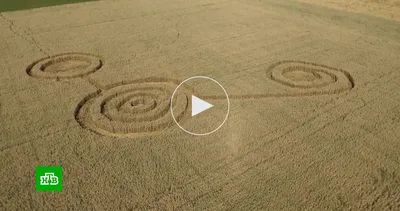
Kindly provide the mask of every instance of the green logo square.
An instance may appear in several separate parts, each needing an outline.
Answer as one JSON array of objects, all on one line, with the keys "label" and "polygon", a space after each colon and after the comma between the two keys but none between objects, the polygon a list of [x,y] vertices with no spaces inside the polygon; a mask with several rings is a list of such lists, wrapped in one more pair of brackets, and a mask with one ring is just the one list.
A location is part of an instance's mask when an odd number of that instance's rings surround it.
[{"label": "green logo square", "polygon": [[36,191],[62,191],[62,166],[37,166],[36,169]]}]

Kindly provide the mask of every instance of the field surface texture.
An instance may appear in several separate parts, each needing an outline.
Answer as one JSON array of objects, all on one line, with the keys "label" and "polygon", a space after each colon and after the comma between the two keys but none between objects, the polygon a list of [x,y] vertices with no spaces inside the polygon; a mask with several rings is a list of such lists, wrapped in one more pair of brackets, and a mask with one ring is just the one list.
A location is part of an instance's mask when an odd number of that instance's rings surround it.
[{"label": "field surface texture", "polygon": [[0,12],[6,11],[21,10],[33,8],[50,6],[57,5],[68,4],[81,2],[90,1],[95,1],[93,0],[33,0],[14,0],[6,1],[8,0],[4,0],[0,2]]},{"label": "field surface texture", "polygon": [[[321,5],[279,0],[212,0],[196,1],[171,0],[137,1],[120,0],[91,2],[0,13],[0,210],[329,210],[400,210],[400,22],[366,13],[354,13]],[[196,74],[211,77],[222,84],[230,96],[231,106],[229,117],[221,129],[209,136],[192,136],[179,129],[172,119],[169,105],[171,94],[180,82]],[[35,166],[63,166],[63,192],[35,192]],[[199,91],[186,86],[185,91],[179,94],[174,111],[180,124],[185,125],[190,119],[188,96]],[[212,92],[200,97],[216,105],[224,96]]]}]

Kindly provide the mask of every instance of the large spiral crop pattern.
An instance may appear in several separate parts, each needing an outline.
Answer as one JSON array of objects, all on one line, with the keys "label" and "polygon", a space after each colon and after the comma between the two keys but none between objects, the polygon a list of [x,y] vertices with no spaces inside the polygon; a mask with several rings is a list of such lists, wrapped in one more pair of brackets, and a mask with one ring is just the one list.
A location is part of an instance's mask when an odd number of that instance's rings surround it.
[{"label": "large spiral crop pattern", "polygon": [[[80,103],[77,109],[75,117],[82,127],[89,129],[100,134],[122,137],[127,137],[138,134],[155,132],[171,126],[175,124],[170,112],[170,98],[177,84],[166,81],[152,81],[146,80],[146,82],[134,82],[127,84],[119,85],[89,96]],[[180,93],[176,98],[176,103],[174,103],[174,112],[179,122],[182,119],[188,109],[190,96]]]},{"label": "large spiral crop pattern", "polygon": [[[173,79],[153,77],[149,78],[137,79],[129,82],[125,81],[103,87],[97,86],[100,90],[85,97],[77,106],[75,112],[75,120],[83,127],[99,134],[117,137],[131,137],[140,134],[150,134],[175,125],[171,113],[171,96],[180,81]],[[348,72],[327,66],[309,62],[285,60],[271,64],[266,70],[266,74],[270,81],[283,85],[284,92],[237,95],[231,94],[229,99],[260,99],[274,97],[296,97],[329,94],[335,94],[351,90],[354,86],[354,80]],[[70,79],[86,76],[100,69],[103,65],[103,61],[100,56],[84,53],[65,53],[44,58],[34,62],[26,68],[27,74],[35,78],[54,79]],[[185,87],[185,91],[178,93],[175,97],[173,107],[176,121],[180,121],[189,115],[191,94],[196,92],[189,87]],[[226,99],[226,96],[205,96],[200,97],[206,100],[219,100]],[[87,78],[92,85],[97,84]]]}]

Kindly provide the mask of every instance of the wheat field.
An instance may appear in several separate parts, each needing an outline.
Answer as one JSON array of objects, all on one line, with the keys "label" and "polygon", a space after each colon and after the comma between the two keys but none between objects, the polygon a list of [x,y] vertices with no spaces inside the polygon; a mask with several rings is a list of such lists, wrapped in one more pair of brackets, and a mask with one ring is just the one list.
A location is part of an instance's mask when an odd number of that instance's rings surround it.
[{"label": "wheat field", "polygon": [[[107,0],[0,13],[0,210],[379,210],[400,210],[400,23],[393,18],[342,9],[325,4],[274,0],[206,0],[202,1],[164,0],[145,1]],[[171,118],[171,94],[182,81],[197,74],[213,78],[222,84],[229,94],[230,112],[226,122],[218,131],[206,136],[193,136],[182,131]],[[216,91],[204,92],[205,86],[186,86],[176,96],[173,111],[178,122],[183,125],[191,124],[189,95],[195,94],[216,105],[224,101],[225,96]],[[36,192],[35,187],[35,166],[63,166],[63,192]],[[195,129],[208,129],[209,125],[191,125]]]}]

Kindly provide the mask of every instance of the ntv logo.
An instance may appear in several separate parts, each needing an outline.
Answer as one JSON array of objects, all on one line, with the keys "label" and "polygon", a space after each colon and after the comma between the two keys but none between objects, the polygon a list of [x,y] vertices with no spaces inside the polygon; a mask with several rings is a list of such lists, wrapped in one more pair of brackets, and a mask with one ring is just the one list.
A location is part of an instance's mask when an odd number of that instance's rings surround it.
[{"label": "ntv logo", "polygon": [[36,191],[62,191],[63,176],[62,173],[62,166],[37,166],[36,169]]},{"label": "ntv logo", "polygon": [[53,174],[55,173],[45,173],[45,175],[44,176],[40,176],[40,185],[57,185],[59,182],[58,177]]}]

